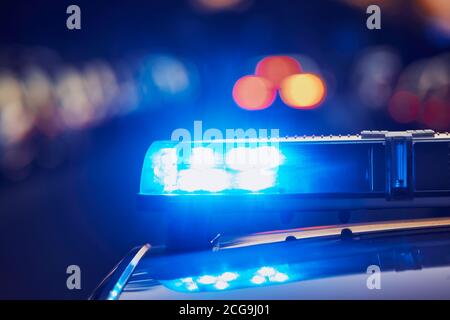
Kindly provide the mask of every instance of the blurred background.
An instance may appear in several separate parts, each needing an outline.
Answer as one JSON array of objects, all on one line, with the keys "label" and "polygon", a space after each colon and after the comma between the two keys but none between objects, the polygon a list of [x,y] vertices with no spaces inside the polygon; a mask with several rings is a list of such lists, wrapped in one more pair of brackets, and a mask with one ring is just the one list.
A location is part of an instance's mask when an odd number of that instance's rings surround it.
[{"label": "blurred background", "polygon": [[[443,131],[450,130],[450,0],[330,0],[312,1],[266,0],[64,1],[5,1],[0,4],[0,275],[0,299],[87,298],[98,283],[131,248],[148,240],[152,232],[151,227],[142,224],[143,217],[135,209],[142,161],[146,150],[153,140],[170,139],[171,132],[178,127],[193,130],[194,120],[203,120],[203,128],[279,128],[281,135],[358,133],[366,129],[404,130],[428,128]],[[72,264],[80,265],[82,273],[82,290],[66,289],[66,267]],[[68,30],[66,9],[71,3],[81,7],[81,30]],[[368,30],[366,9],[372,3],[381,7],[381,30]],[[295,94],[300,84],[309,86],[316,96],[306,98]],[[284,70],[282,75],[272,70]],[[283,80],[292,75],[291,82]]]}]

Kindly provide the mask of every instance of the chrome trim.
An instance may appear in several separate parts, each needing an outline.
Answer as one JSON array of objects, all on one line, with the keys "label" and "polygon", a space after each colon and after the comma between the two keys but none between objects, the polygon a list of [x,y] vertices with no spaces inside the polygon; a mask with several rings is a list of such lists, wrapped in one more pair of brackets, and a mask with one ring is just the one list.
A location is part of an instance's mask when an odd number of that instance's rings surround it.
[{"label": "chrome trim", "polygon": [[368,223],[348,224],[313,227],[273,231],[258,233],[247,236],[226,240],[218,244],[218,249],[227,249],[257,245],[285,241],[288,236],[294,237],[297,239],[302,239],[315,238],[340,235],[343,229],[350,229],[355,234],[362,234],[374,232],[379,232],[401,230],[406,230],[437,227],[450,227],[450,218],[434,218],[430,219],[399,220],[395,221]]},{"label": "chrome trim", "polygon": [[137,265],[142,258],[151,247],[150,244],[146,244],[138,249],[137,248],[131,251],[128,256],[121,260],[102,282],[99,286],[94,292],[90,299],[96,299],[117,300],[120,296],[121,293],[127,282],[133,273]]}]

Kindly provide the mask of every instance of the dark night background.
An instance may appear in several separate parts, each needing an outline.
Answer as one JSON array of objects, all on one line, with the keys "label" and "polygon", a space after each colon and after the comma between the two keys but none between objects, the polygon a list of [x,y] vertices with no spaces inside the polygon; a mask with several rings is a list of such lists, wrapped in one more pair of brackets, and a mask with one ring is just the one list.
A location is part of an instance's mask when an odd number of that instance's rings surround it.
[{"label": "dark night background", "polygon": [[[204,11],[194,5],[195,1],[20,1],[3,1],[0,5],[0,71],[8,70],[20,81],[27,77],[23,66],[38,65],[52,78],[68,66],[80,71],[89,62],[100,61],[123,78],[122,69],[129,70],[135,91],[134,101],[120,104],[130,107],[126,112],[111,113],[90,123],[49,132],[47,122],[36,123],[14,143],[0,140],[1,169],[0,179],[0,299],[86,299],[112,267],[132,248],[151,239],[153,226],[144,224],[142,214],[135,210],[142,161],[147,148],[153,140],[170,139],[171,132],[178,127],[193,130],[193,120],[203,120],[203,128],[279,128],[282,135],[357,133],[365,129],[383,129],[398,130],[430,127],[439,130],[448,130],[450,34],[429,25],[436,12],[424,9],[426,1],[372,1],[382,7],[382,30],[367,30],[366,25],[365,1],[271,1],[267,0],[245,1],[244,6],[230,10]],[[253,113],[236,107],[231,92],[235,81],[246,74],[250,74],[261,57],[278,54],[298,55],[312,59],[327,83],[328,95],[323,105],[313,110],[290,109],[278,98],[270,108]],[[400,123],[388,113],[389,97],[379,102],[365,101],[357,87],[363,77],[393,73],[379,82],[375,78],[371,94],[386,90],[394,92],[402,81],[411,84],[407,89],[420,91],[420,84],[415,84],[416,71],[423,75],[428,67],[412,68],[411,73],[407,67],[431,58],[445,67],[432,69],[445,75],[430,79],[447,79],[440,83],[426,96],[420,96],[422,115],[413,121]],[[182,62],[186,67],[189,83],[184,92],[160,92],[147,83],[145,64],[156,56]],[[383,71],[383,61],[376,60],[375,67],[363,56],[371,49],[388,52],[398,69]],[[66,289],[66,267],[72,264],[80,265],[82,272],[82,290]],[[81,7],[82,30],[66,29],[66,7],[75,3]],[[430,95],[439,100],[439,121],[428,115],[426,107]],[[113,99],[106,104],[113,109],[117,100]],[[0,113],[3,107],[0,88]]]}]

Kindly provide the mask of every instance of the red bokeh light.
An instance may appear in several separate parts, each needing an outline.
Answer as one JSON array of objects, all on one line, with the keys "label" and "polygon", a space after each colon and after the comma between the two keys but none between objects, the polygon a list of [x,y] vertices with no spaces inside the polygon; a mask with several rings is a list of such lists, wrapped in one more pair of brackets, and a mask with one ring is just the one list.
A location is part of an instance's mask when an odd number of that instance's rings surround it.
[{"label": "red bokeh light", "polygon": [[424,124],[432,129],[438,129],[442,130],[448,128],[450,123],[450,105],[446,104],[444,100],[437,98],[433,97],[428,99],[424,104],[424,110],[422,119]]},{"label": "red bokeh light", "polygon": [[248,75],[241,78],[234,85],[232,94],[235,101],[241,108],[248,110],[259,110],[264,109],[270,106],[273,102],[276,96],[276,91],[273,87],[270,81],[260,77]]},{"label": "red bokeh light", "polygon": [[257,64],[255,72],[256,76],[262,77],[270,81],[277,90],[280,86],[282,80],[289,76],[294,74],[301,73],[302,69],[299,62],[295,59],[291,57],[287,56],[270,56],[263,59]]},{"label": "red bokeh light", "polygon": [[396,121],[400,123],[409,123],[414,121],[418,118],[420,110],[420,100],[418,96],[408,91],[400,90],[395,93],[390,99],[388,107],[388,111],[391,117]]}]

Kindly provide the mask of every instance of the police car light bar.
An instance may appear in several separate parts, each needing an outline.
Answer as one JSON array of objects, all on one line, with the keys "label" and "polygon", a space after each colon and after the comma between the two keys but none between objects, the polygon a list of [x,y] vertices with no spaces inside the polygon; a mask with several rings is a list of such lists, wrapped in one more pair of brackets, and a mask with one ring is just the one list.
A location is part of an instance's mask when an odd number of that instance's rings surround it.
[{"label": "police car light bar", "polygon": [[140,195],[140,204],[147,208],[158,209],[183,207],[197,208],[207,204],[217,206],[224,203],[241,211],[250,210],[270,210],[353,209],[450,206],[450,135],[446,133],[436,133],[430,129],[398,132],[380,131],[364,131],[357,135],[337,136],[313,136],[250,140],[194,141],[193,142],[159,141],[152,144],[145,157],[141,178]]}]

